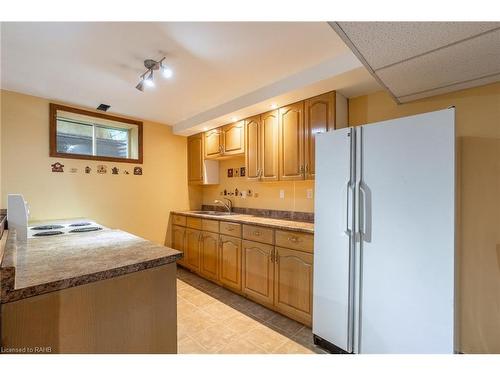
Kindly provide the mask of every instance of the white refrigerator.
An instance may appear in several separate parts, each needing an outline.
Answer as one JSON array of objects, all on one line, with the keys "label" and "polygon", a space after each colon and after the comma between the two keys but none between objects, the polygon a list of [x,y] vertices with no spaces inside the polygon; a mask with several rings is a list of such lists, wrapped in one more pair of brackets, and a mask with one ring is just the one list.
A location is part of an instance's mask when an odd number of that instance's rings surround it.
[{"label": "white refrigerator", "polygon": [[313,331],[315,343],[340,353],[454,353],[455,202],[455,143],[454,108],[319,134],[316,138],[315,229],[314,242]]}]

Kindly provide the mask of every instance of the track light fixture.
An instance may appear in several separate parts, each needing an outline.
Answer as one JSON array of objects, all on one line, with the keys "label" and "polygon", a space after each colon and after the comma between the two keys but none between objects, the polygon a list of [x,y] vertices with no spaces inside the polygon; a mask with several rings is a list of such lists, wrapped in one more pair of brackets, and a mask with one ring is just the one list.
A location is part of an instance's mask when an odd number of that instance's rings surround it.
[{"label": "track light fixture", "polygon": [[159,70],[164,77],[168,78],[172,77],[173,73],[171,69],[164,65],[165,56],[158,61],[153,60],[149,59],[144,60],[144,65],[147,70],[140,76],[140,82],[136,85],[136,89],[140,91],[144,91],[144,86],[150,87],[154,87],[154,82],[153,77],[154,79],[153,71]]}]

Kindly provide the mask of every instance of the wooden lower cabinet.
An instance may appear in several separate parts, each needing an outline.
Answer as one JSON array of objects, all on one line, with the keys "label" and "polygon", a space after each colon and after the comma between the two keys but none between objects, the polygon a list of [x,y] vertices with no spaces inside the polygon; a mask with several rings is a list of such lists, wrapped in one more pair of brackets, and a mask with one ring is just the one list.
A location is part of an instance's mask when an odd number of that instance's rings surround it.
[{"label": "wooden lower cabinet", "polygon": [[186,228],[181,226],[173,225],[172,228],[172,247],[177,250],[181,251],[184,253],[183,258],[180,259],[176,262],[181,265],[186,266],[187,253],[185,247],[185,242]]},{"label": "wooden lower cabinet", "polygon": [[220,251],[219,252],[219,281],[224,285],[234,290],[241,291],[242,284],[241,277],[242,262],[241,249],[242,242],[240,238],[233,237],[224,235],[220,235],[219,244]]},{"label": "wooden lower cabinet", "polygon": [[[311,326],[312,318],[313,276],[313,235],[289,231],[276,230],[257,226],[243,225],[243,232],[239,223],[217,222],[221,232],[230,234],[220,234],[177,225],[172,225],[172,247],[184,252],[184,258],[177,263],[204,277],[306,325]],[[244,238],[250,238],[253,240],[241,239],[240,234]],[[216,226],[213,225],[209,226],[215,231]],[[299,250],[287,248],[294,247]]]},{"label": "wooden lower cabinet", "polygon": [[219,235],[216,233],[202,232],[201,236],[200,247],[200,273],[204,276],[210,279],[214,280],[218,280],[218,243],[219,243],[218,239]]},{"label": "wooden lower cabinet", "polygon": [[299,251],[277,247],[275,249],[275,268],[274,279],[275,277],[274,303],[280,313],[291,316],[305,324],[311,325],[313,286],[313,255]]},{"label": "wooden lower cabinet", "polygon": [[250,298],[267,305],[273,305],[274,298],[273,294],[274,276],[274,264],[273,259],[274,248],[273,246],[252,241],[242,240],[243,264],[243,292]]},{"label": "wooden lower cabinet", "polygon": [[193,229],[186,228],[185,241],[184,247],[187,254],[186,253],[185,265],[189,268],[195,271],[199,271],[200,267],[200,253],[201,231]]}]

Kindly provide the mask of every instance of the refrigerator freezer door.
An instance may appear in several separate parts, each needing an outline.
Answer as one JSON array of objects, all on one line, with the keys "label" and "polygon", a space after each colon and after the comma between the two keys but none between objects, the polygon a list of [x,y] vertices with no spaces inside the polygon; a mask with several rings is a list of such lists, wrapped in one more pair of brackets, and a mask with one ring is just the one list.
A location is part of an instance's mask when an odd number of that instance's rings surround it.
[{"label": "refrigerator freezer door", "polygon": [[359,353],[454,353],[454,280],[455,158],[454,109],[440,111],[363,126],[360,139],[362,144],[357,150],[361,163],[361,186],[359,194],[361,244],[360,242],[361,277],[359,330],[360,334]]},{"label": "refrigerator freezer door", "polygon": [[351,209],[353,188],[350,187],[351,177],[351,135],[352,129],[348,128],[316,135],[316,164],[315,209],[314,260],[313,301],[313,333],[325,340],[346,351],[352,351],[351,319],[350,294],[350,238],[349,231],[353,228],[352,207]]}]

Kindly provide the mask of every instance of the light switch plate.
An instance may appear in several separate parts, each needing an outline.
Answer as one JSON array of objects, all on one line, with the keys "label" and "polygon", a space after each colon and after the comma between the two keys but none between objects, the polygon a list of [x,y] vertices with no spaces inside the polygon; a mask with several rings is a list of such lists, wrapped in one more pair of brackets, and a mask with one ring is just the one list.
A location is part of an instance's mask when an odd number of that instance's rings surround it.
[{"label": "light switch plate", "polygon": [[280,189],[279,195],[280,199],[284,199],[285,197],[285,191],[282,189]]}]

